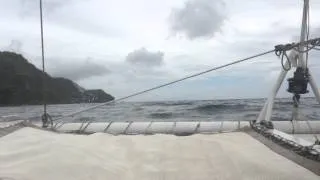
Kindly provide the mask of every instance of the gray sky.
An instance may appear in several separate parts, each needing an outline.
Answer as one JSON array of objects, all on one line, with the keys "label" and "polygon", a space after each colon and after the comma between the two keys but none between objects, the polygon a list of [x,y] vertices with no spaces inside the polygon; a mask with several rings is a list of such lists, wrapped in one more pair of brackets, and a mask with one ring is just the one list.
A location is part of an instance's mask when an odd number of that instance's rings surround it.
[{"label": "gray sky", "polygon": [[[302,0],[174,0],[44,0],[44,24],[46,63],[47,71],[53,76],[60,76],[72,79],[85,88],[101,88],[118,98],[145,89],[226,63],[271,49],[277,44],[291,42],[299,37],[302,11]],[[273,53],[252,61],[230,67],[196,78],[138,97],[132,100],[166,100],[189,99],[244,98],[266,97],[270,91],[281,67],[280,61]],[[38,0],[0,0],[0,49],[16,51],[24,55],[37,67],[41,67],[41,59]],[[316,0],[310,0],[311,6],[311,37],[320,36],[320,6],[320,2]],[[310,53],[310,65],[318,84],[320,84],[320,51]],[[287,82],[278,96],[289,96],[285,91]]]}]

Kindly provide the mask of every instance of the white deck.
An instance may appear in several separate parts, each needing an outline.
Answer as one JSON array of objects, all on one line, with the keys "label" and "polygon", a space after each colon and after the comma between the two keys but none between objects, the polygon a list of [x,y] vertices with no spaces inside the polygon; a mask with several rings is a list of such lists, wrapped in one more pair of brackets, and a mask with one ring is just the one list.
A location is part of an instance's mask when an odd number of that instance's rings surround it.
[{"label": "white deck", "polygon": [[72,180],[88,179],[92,180],[99,179],[103,180],[108,179],[128,179],[132,180],[169,179],[179,180],[194,179],[200,180],[223,179],[283,179],[298,180],[303,179],[316,180],[320,178],[308,170],[277,154],[247,134],[239,132],[208,135],[196,135],[180,137],[171,135],[156,135],[114,136],[103,133],[98,133],[86,136],[67,134],[60,134],[29,128],[23,128],[0,139],[0,178],[6,178],[30,180],[61,180],[65,179]]}]

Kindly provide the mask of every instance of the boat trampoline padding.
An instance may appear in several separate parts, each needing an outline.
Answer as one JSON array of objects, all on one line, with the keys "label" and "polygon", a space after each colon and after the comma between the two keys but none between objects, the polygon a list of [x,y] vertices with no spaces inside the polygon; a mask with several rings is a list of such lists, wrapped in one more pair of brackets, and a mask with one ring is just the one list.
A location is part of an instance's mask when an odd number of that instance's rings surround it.
[{"label": "boat trampoline padding", "polygon": [[119,180],[126,179],[148,180],[153,179],[171,179],[178,180],[195,179],[199,180],[220,179],[281,179],[298,180],[303,179],[318,180],[320,177],[314,173],[276,153],[246,133],[242,132],[237,132],[207,135],[198,134],[190,136],[156,135],[149,136],[141,135],[132,136],[124,135],[115,136],[103,133],[98,133],[87,135],[62,134],[26,127],[0,138],[0,178],[40,180],[73,179],[77,180],[86,179],[115,179]]},{"label": "boat trampoline padding", "polygon": [[[96,132],[103,132],[116,135],[123,134],[157,134],[161,133],[166,134],[190,134],[201,133],[206,134],[223,132],[227,132],[240,130],[246,127],[250,126],[249,121],[187,121],[168,121],[164,122],[152,121],[147,122],[137,121],[138,122],[133,121],[125,122],[114,121],[102,123],[104,122],[80,123],[65,123],[54,128],[56,131],[63,132],[78,132],[88,134]],[[305,134],[309,134],[311,131],[307,125],[306,121],[299,121],[294,124],[290,121],[274,121],[273,123],[275,128],[286,133]],[[320,121],[310,121],[313,131],[312,133],[320,133]]]}]

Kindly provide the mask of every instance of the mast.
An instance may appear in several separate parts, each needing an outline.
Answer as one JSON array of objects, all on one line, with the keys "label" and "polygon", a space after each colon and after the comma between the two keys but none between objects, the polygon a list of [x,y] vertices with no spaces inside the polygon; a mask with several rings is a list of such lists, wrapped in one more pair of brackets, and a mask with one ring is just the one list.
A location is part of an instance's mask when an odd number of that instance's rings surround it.
[{"label": "mast", "polygon": [[[302,42],[306,41],[306,36],[308,30],[309,32],[308,25],[308,20],[306,20],[310,17],[308,17],[309,11],[309,0],[304,0],[303,14],[302,17],[301,31],[300,38],[300,42]],[[305,46],[304,45],[300,45],[299,48],[299,52],[300,50],[298,57],[298,67],[306,68],[306,64],[302,62],[305,60],[303,51],[305,50]]]},{"label": "mast", "polygon": [[[299,53],[295,50],[291,50],[289,57],[284,66],[285,67],[289,67],[289,64],[293,64],[294,60],[295,61],[297,55],[298,57],[297,64],[297,68],[302,68],[306,71],[308,71],[308,77],[309,83],[316,98],[319,104],[320,104],[320,94],[313,76],[311,70],[306,70],[307,66],[306,60],[304,57],[305,51],[305,44],[301,43],[299,47],[298,48]],[[269,97],[260,113],[258,118],[257,121],[259,122],[263,120],[270,121],[271,119],[272,112],[274,101],[275,98],[280,88],[280,87],[286,76],[288,71],[287,70],[282,68],[282,69],[275,84]],[[301,28],[300,42],[302,42],[306,41],[306,36],[308,33],[308,26],[309,26],[308,22],[309,8],[309,0],[304,0],[302,19]]]}]

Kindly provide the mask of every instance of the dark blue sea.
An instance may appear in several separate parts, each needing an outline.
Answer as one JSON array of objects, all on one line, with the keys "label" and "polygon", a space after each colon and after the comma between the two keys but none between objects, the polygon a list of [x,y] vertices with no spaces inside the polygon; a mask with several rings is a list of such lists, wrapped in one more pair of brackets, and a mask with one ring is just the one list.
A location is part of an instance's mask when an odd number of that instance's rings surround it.
[{"label": "dark blue sea", "polygon": [[[64,118],[63,121],[80,122],[88,120],[91,120],[99,122],[114,121],[195,121],[235,121],[242,120],[247,121],[256,119],[266,99],[231,99],[227,100],[205,100],[183,101],[168,101],[146,102],[120,102],[103,106],[80,114],[70,118]],[[19,119],[26,119],[34,121],[40,121],[40,118],[43,112],[43,106],[35,105],[23,105],[25,106],[5,107],[0,107],[0,121],[9,121]],[[315,98],[301,98],[300,120],[320,120],[320,107]],[[277,121],[286,120],[290,120],[292,108],[293,107],[292,100],[288,98],[283,98],[281,99],[276,99],[275,102],[272,119]],[[61,105],[48,105],[48,112],[54,119],[70,113],[84,109],[97,104],[65,104]]]}]

